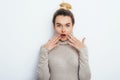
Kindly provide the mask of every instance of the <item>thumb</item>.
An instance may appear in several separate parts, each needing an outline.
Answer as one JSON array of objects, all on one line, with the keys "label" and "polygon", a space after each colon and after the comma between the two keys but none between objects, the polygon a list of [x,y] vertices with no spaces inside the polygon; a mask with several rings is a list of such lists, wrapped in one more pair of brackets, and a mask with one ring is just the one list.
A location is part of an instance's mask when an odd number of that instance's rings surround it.
[{"label": "thumb", "polygon": [[83,45],[84,43],[86,38],[84,37],[82,40]]}]

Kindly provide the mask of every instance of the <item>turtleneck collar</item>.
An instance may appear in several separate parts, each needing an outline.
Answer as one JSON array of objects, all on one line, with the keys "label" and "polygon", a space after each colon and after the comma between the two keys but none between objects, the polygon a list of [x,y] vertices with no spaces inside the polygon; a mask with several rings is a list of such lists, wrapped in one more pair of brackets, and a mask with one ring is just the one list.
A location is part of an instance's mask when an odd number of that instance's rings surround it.
[{"label": "turtleneck collar", "polygon": [[68,40],[64,41],[58,41],[58,44],[62,45],[67,44],[68,44]]}]

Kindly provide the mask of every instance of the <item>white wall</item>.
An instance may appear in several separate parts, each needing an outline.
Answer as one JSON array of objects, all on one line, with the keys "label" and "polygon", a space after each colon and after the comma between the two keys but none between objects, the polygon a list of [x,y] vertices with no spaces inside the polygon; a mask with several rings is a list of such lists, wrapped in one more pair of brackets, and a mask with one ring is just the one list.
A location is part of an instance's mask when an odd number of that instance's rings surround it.
[{"label": "white wall", "polygon": [[[37,67],[39,51],[40,46],[46,42],[49,39],[53,33],[52,24],[51,22],[53,13],[57,8],[58,10],[59,4],[63,0],[0,0],[0,80],[37,80]],[[72,4],[73,8],[73,12],[75,16],[76,20],[76,22],[74,30],[74,35],[81,39],[84,35],[86,38],[86,43],[89,49],[89,57],[90,65],[92,73],[92,80],[120,80],[120,75],[119,77],[120,71],[120,41],[120,35],[119,37],[120,31],[120,4],[119,6],[120,1],[118,0],[64,0]]]}]

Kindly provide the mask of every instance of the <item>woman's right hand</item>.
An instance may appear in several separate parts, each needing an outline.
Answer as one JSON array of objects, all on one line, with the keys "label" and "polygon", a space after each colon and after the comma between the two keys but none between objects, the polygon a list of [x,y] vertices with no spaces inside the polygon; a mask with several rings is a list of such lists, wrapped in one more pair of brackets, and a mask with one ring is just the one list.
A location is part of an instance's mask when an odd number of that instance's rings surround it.
[{"label": "woman's right hand", "polygon": [[50,50],[54,48],[58,45],[57,42],[59,41],[60,37],[60,35],[55,35],[54,37],[47,42],[44,46],[46,49]]}]

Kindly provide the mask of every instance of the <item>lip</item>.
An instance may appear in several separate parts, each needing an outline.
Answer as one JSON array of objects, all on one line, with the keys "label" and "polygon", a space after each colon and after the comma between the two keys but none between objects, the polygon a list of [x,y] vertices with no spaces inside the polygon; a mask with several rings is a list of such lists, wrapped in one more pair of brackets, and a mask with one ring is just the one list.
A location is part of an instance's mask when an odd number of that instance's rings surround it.
[{"label": "lip", "polygon": [[66,36],[66,34],[61,34],[61,36]]}]

